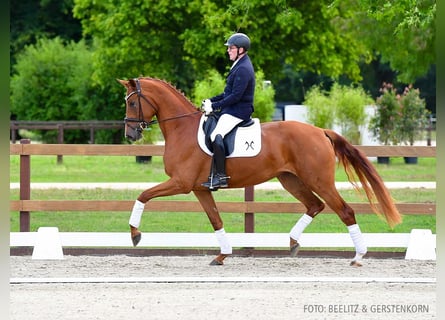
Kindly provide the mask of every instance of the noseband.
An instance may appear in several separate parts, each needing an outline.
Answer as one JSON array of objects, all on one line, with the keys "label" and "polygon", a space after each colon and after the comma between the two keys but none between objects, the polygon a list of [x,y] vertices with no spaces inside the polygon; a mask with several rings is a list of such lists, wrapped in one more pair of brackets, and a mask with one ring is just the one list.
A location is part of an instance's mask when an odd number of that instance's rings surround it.
[{"label": "noseband", "polygon": [[[151,125],[154,124],[165,121],[172,120],[188,116],[193,114],[202,113],[198,109],[196,112],[184,114],[165,119],[159,120],[153,120],[147,123],[144,119],[143,112],[141,102],[141,98],[146,101],[151,108],[155,111],[155,114],[158,114],[158,109],[151,103],[149,99],[142,94],[141,89],[140,83],[139,79],[135,79],[136,85],[136,91],[131,92],[124,98],[127,104],[128,100],[132,95],[137,94],[138,96],[138,102],[139,110],[138,114],[139,118],[132,118],[124,117],[124,123],[137,132],[141,133],[145,129]],[[130,123],[137,123],[137,126],[131,126]]]}]

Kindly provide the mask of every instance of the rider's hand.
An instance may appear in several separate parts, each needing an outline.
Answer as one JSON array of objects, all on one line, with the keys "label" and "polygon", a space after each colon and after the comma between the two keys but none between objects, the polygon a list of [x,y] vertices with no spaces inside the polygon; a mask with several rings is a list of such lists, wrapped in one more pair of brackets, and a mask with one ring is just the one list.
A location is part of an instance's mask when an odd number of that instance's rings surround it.
[{"label": "rider's hand", "polygon": [[211,103],[210,99],[206,99],[202,101],[202,105],[201,107],[204,111],[206,115],[209,115],[213,110],[212,105],[212,101]]}]

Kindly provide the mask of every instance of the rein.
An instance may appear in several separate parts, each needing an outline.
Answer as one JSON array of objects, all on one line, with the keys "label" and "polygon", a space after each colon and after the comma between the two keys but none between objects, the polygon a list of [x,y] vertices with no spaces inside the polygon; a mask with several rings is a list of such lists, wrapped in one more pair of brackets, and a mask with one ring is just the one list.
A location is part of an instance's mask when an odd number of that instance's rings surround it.
[{"label": "rein", "polygon": [[[151,103],[149,99],[142,94],[139,79],[135,79],[136,83],[136,90],[128,94],[125,98],[126,104],[131,95],[138,94],[139,118],[131,118],[125,117],[123,122],[136,131],[140,132],[145,129],[151,125],[156,124],[163,122],[177,119],[185,117],[199,113],[202,112],[198,110],[194,112],[175,116],[173,117],[160,120],[151,120],[149,123],[144,120],[141,102],[141,98],[144,99],[155,112],[158,115],[158,109]],[[137,128],[136,128],[129,125],[128,123],[132,123],[133,122],[139,123]]]}]

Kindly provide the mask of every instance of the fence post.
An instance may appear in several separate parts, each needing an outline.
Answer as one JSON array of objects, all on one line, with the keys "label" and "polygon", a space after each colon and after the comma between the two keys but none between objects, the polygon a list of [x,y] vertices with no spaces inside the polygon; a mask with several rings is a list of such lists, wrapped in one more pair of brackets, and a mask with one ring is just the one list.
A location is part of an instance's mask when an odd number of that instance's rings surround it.
[{"label": "fence post", "polygon": [[17,130],[18,130],[16,125],[14,124],[11,125],[10,134],[10,138],[12,143],[15,144],[17,139]]},{"label": "fence post", "polygon": [[[58,132],[58,142],[59,144],[63,144],[64,140],[64,131],[63,124],[57,124]],[[57,164],[62,164],[63,162],[63,155],[57,155]]]},{"label": "fence post", "polygon": [[90,126],[90,142],[88,143],[92,144],[95,144],[95,133],[94,126]]},{"label": "fence post", "polygon": [[432,125],[432,118],[433,117],[429,116],[427,130],[427,146],[431,146],[431,141]]},{"label": "fence post", "polygon": [[[30,194],[31,190],[30,185],[30,155],[21,154],[20,157],[20,200],[30,200]],[[20,211],[20,232],[30,232],[30,211]],[[30,139],[21,139],[20,142],[22,144],[30,144]]]},{"label": "fence post", "polygon": [[[254,233],[254,213],[252,212],[245,212],[244,226],[245,232],[246,233]],[[251,202],[254,201],[254,186],[249,186],[244,188],[244,197],[246,202],[249,201]]]}]

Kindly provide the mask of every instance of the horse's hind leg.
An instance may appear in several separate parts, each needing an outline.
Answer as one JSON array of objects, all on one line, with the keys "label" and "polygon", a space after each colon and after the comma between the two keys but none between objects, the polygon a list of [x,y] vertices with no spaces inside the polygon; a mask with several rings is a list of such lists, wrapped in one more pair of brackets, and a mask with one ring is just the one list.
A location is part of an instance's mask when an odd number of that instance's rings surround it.
[{"label": "horse's hind leg", "polygon": [[306,213],[298,220],[290,232],[290,256],[296,256],[300,247],[298,242],[299,238],[305,229],[312,221],[315,216],[324,209],[324,205],[320,199],[296,176],[290,173],[282,173],[277,177],[285,189],[304,204],[307,209]]},{"label": "horse's hind leg", "polygon": [[351,262],[351,266],[362,266],[362,261],[364,256],[367,252],[367,247],[359,226],[356,221],[355,214],[353,210],[344,200],[335,188],[334,186],[328,191],[324,190],[319,192],[319,196],[325,200],[327,205],[334,211],[335,211],[342,221],[347,227],[356,251],[356,254],[354,258]]},{"label": "horse's hind leg", "polygon": [[228,255],[232,254],[232,248],[228,240],[223,226],[223,222],[218,211],[217,207],[212,194],[209,190],[200,191],[194,190],[193,192],[198,199],[200,203],[207,215],[215,231],[215,235],[217,239],[221,249],[220,253],[217,257],[213,259],[210,265],[224,265],[223,261]]}]

